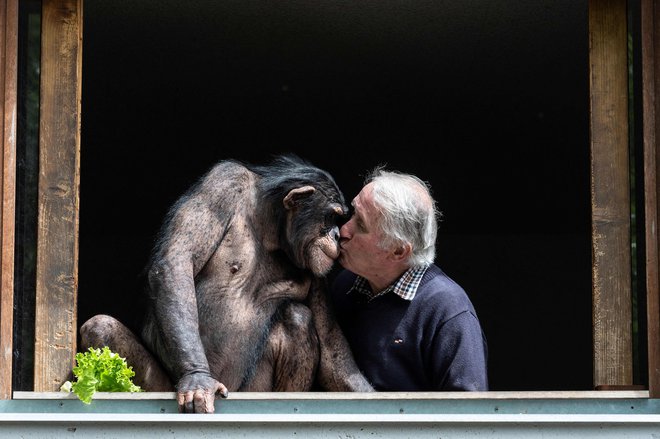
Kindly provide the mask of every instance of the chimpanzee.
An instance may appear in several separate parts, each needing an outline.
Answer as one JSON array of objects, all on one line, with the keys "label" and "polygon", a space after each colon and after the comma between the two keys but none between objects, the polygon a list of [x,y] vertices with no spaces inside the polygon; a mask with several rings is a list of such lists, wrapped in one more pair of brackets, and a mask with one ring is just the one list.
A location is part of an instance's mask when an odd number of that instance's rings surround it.
[{"label": "chimpanzee", "polygon": [[276,157],[267,165],[254,165],[231,159],[220,161],[176,202],[166,216],[147,266],[146,290],[148,307],[140,339],[114,317],[96,314],[80,328],[81,348],[108,346],[126,359],[135,372],[134,382],[147,391],[176,391],[180,412],[213,412],[216,395],[227,397],[228,391],[309,391],[317,381],[321,389],[332,391],[374,391],[356,366],[347,343],[335,322],[325,296],[325,279],[338,255],[338,223],[348,212],[343,196],[330,174],[295,155],[285,154]]}]

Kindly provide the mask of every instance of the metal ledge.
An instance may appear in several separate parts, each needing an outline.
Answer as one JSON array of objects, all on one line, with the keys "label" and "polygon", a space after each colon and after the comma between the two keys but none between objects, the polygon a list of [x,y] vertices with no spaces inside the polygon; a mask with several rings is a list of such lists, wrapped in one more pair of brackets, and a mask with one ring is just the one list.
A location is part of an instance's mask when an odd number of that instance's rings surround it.
[{"label": "metal ledge", "polygon": [[15,392],[13,400],[0,401],[0,437],[42,438],[47,437],[95,438],[99,437],[128,438],[196,437],[297,438],[363,438],[400,437],[457,439],[481,437],[498,438],[558,438],[568,437],[601,439],[620,438],[658,438],[660,430],[660,399],[649,399],[646,391],[592,391],[586,392],[495,392],[473,393],[458,392],[444,393],[333,393],[317,392],[295,393],[231,393],[229,398],[216,401],[216,414],[178,414],[174,393],[96,393],[91,404],[83,404],[74,394]]},{"label": "metal ledge", "polygon": [[163,423],[182,424],[198,423],[207,424],[359,424],[519,424],[581,424],[614,425],[627,424],[660,426],[660,414],[652,415],[579,415],[575,414],[563,415],[518,414],[513,415],[471,414],[432,414],[424,415],[406,414],[390,415],[368,414],[316,414],[312,415],[298,414],[180,414],[122,414],[93,413],[89,414],[69,413],[62,414],[44,413],[0,413],[0,422],[71,423],[118,423],[141,424]]},{"label": "metal ledge", "polygon": [[[602,391],[501,391],[479,392],[329,392],[234,392],[230,394],[230,399],[255,400],[285,400],[290,399],[303,400],[307,399],[378,400],[394,399],[399,400],[446,400],[457,399],[461,400],[470,399],[624,399],[649,398],[649,390],[612,390]],[[135,393],[109,392],[96,392],[94,399],[158,399],[167,400],[176,398],[176,394],[172,392],[139,392]],[[12,399],[77,399],[74,394],[59,392],[42,392],[14,391]]]}]

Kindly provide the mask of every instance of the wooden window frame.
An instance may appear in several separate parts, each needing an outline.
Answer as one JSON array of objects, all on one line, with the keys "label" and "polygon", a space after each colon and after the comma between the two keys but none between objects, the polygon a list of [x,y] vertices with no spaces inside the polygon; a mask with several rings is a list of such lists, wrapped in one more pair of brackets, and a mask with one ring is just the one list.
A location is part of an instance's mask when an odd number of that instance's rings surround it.
[{"label": "wooden window frame", "polygon": [[660,237],[657,230],[660,213],[658,202],[658,179],[660,162],[658,160],[660,148],[660,55],[656,50],[660,51],[660,0],[641,0],[642,89],[643,152],[644,158],[645,216],[645,267],[647,307],[648,366],[649,396],[653,398],[660,398],[660,291],[658,250]]},{"label": "wooden window frame", "polygon": [[0,393],[0,399],[7,399],[11,397],[12,367],[13,299],[14,241],[15,166],[17,117],[17,62],[18,40],[18,0],[0,0],[0,132],[2,140],[2,162],[0,166],[1,177],[0,232]]},{"label": "wooden window frame", "polygon": [[[82,30],[83,0],[44,0],[42,8],[42,38],[39,195],[35,333],[34,392],[57,391],[60,383],[66,379],[74,363],[77,333],[78,238],[82,61]],[[589,0],[589,36],[591,155],[593,280],[594,388],[629,389],[632,384],[632,359],[631,310],[629,306],[631,294],[628,142],[627,13],[625,0]],[[660,398],[660,308],[658,270],[658,144],[660,125],[660,57],[655,55],[655,47],[660,47],[660,0],[641,0],[642,50],[643,147],[644,151],[646,279],[649,382],[648,397]],[[0,93],[3,147],[1,172],[0,243],[0,399],[12,399],[12,360],[16,122],[18,0],[0,0]]]}]

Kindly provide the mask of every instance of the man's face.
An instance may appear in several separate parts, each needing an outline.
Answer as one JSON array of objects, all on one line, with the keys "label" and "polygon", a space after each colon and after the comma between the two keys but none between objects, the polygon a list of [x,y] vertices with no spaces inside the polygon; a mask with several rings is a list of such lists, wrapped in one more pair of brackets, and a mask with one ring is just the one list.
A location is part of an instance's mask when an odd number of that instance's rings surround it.
[{"label": "man's face", "polygon": [[377,224],[380,213],[376,209],[373,202],[373,185],[370,183],[364,187],[352,202],[354,213],[348,222],[344,224],[340,230],[340,242],[341,250],[339,261],[343,267],[355,273],[368,279],[377,278],[387,262],[388,252],[378,247],[382,234]]}]

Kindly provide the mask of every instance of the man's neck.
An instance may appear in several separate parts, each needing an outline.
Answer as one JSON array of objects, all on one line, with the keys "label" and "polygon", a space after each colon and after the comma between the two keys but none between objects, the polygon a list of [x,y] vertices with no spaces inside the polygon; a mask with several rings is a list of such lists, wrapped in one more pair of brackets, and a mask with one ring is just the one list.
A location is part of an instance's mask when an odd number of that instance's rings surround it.
[{"label": "man's neck", "polygon": [[402,266],[388,271],[384,271],[376,275],[369,278],[366,278],[373,293],[376,295],[381,292],[394,283],[407,271],[409,267],[404,267]]}]

